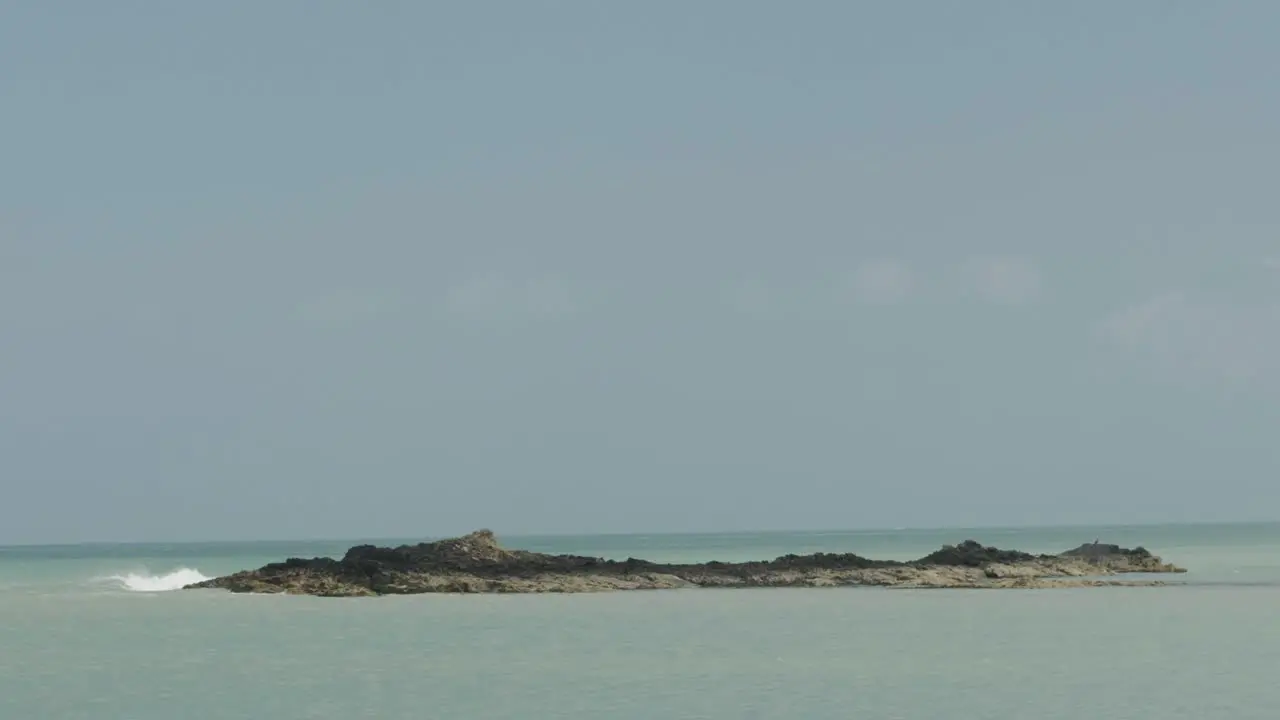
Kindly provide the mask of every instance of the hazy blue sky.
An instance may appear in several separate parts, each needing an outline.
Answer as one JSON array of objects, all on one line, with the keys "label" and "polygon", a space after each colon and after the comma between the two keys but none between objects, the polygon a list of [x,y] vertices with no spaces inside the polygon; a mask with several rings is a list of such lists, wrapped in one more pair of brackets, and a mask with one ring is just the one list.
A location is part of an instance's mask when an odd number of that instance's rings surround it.
[{"label": "hazy blue sky", "polygon": [[440,535],[488,525],[501,532],[650,531],[1280,519],[1280,92],[1280,2],[548,2],[14,2],[0,9],[0,542]]}]

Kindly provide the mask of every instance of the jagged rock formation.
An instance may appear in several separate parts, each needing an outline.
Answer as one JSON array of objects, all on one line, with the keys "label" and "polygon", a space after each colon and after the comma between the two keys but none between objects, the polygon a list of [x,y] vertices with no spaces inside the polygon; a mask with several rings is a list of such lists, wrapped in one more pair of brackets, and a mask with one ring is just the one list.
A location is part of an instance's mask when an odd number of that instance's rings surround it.
[{"label": "jagged rock formation", "polygon": [[188,586],[192,588],[218,588],[237,592],[302,594],[324,596],[363,596],[441,592],[464,593],[594,592],[598,591],[706,587],[869,586],[931,588],[1034,588],[1164,584],[1155,580],[1123,581],[1097,577],[1123,573],[1184,573],[1142,548],[1129,550],[1112,545],[1088,544],[1058,555],[1037,555],[988,547],[971,540],[939,550],[914,562],[872,560],[851,553],[839,554],[786,555],[773,560],[739,563],[660,564],[632,558],[622,561],[570,555],[553,555],[501,548],[491,531],[482,530],[458,538],[390,548],[367,545],[354,546],[341,558],[292,559]]}]

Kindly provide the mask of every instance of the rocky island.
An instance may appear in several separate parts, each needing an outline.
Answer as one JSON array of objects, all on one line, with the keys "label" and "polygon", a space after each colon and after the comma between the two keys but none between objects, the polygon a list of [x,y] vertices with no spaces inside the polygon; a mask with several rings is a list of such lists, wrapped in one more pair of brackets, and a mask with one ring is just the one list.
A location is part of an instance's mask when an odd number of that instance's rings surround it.
[{"label": "rocky island", "polygon": [[292,559],[186,586],[192,588],[217,588],[242,593],[281,593],[334,597],[430,593],[557,593],[686,588],[876,586],[903,588],[1042,588],[1166,584],[1158,580],[1120,580],[1109,577],[1126,573],[1181,573],[1185,570],[1166,563],[1141,547],[1135,549],[1092,543],[1055,555],[1037,555],[985,546],[970,539],[909,562],[868,559],[852,553],[822,553],[782,556],[772,560],[735,563],[660,564],[632,558],[622,561],[571,555],[553,555],[501,548],[492,532],[483,530],[457,538],[391,548],[363,545],[350,548],[343,558]]}]

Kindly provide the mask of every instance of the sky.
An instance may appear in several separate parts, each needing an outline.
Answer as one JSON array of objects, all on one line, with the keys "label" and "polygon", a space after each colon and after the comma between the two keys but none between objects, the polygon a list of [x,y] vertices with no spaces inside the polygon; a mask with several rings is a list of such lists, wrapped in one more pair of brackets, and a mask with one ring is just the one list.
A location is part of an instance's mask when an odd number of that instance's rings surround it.
[{"label": "sky", "polygon": [[1274,90],[1280,5],[1272,2],[761,2],[273,2],[13,1],[0,6],[0,543],[439,536],[488,526],[501,533],[659,532],[1280,520],[1280,203],[1280,96]]}]

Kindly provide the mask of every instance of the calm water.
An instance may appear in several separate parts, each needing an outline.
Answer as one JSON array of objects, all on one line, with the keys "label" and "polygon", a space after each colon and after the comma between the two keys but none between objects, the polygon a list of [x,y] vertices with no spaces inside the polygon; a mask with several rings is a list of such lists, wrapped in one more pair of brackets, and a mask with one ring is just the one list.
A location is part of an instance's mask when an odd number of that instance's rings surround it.
[{"label": "calm water", "polygon": [[1065,529],[505,538],[506,544],[535,550],[663,560],[745,559],[824,550],[906,559],[966,538],[1031,551],[1056,551],[1094,540],[1145,545],[1167,559],[1191,568],[1180,587],[1043,591],[894,591],[863,589],[680,591],[579,596],[427,596],[352,600],[233,595],[214,591],[164,591],[166,587],[286,557],[341,554],[352,542],[0,547],[0,719],[403,718],[1000,718],[1273,718],[1280,703],[1280,622],[1280,524]]}]

